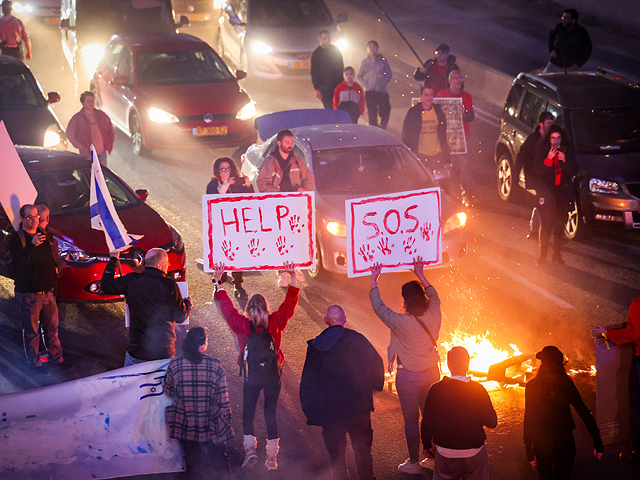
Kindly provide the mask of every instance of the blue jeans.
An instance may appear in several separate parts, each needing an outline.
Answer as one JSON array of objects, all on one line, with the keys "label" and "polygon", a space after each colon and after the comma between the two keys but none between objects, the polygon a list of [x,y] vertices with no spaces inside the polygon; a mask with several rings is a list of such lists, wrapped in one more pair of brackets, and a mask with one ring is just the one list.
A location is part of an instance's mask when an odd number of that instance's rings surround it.
[{"label": "blue jeans", "polygon": [[423,409],[428,391],[431,385],[440,380],[439,366],[435,365],[421,372],[411,372],[403,368],[398,368],[396,376],[396,385],[405,427],[405,434],[409,455],[410,461],[414,463],[419,461],[420,447],[421,440],[419,422],[421,413]]}]

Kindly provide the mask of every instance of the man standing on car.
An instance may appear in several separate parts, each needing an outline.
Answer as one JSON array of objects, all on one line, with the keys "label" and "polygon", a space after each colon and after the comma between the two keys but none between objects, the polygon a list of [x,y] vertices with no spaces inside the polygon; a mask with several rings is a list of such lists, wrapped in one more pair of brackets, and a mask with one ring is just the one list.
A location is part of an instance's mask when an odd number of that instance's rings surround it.
[{"label": "man standing on car", "polygon": [[[315,186],[315,176],[309,170],[305,161],[293,154],[293,133],[288,130],[280,130],[277,135],[277,147],[270,156],[266,158],[260,169],[257,181],[257,185],[260,192],[291,192],[312,191]],[[280,277],[278,285],[282,287],[288,287],[288,274],[284,271],[279,271]],[[299,282],[305,281],[304,275],[297,269],[295,279]]]},{"label": "man standing on car", "polygon": [[327,30],[321,31],[318,39],[320,44],[314,51],[311,58],[311,76],[313,85],[316,93],[316,97],[322,102],[325,109],[333,109],[332,101],[336,86],[342,82],[344,65],[342,56],[339,50],[336,46],[331,44],[331,37]]},{"label": "man standing on car", "polygon": [[114,279],[118,257],[112,256],[106,266],[102,277],[101,286],[103,292],[113,295],[124,295],[130,314],[129,341],[124,366],[155,360],[175,357],[175,323],[183,323],[191,311],[192,303],[190,298],[183,299],[175,281],[166,276],[169,265],[168,253],[160,248],[152,248],[145,254],[145,267],[142,273],[133,272]]},{"label": "man standing on car", "polygon": [[30,39],[22,21],[12,15],[12,1],[4,0],[1,7],[3,15],[0,19],[0,48],[2,55],[8,55],[23,61],[24,59],[22,48],[23,42],[27,50],[26,59],[29,60],[32,58],[32,49]]},{"label": "man standing on car", "polygon": [[586,29],[577,23],[579,15],[576,9],[571,8],[564,11],[561,20],[550,33],[548,42],[549,46],[550,58],[549,62],[543,72],[560,72],[566,70],[577,70],[585,64],[591,55],[592,49],[592,43],[589,35]]},{"label": "man standing on car", "polygon": [[78,149],[80,153],[90,158],[90,146],[93,145],[101,165],[107,166],[107,156],[113,149],[115,138],[115,134],[111,120],[105,113],[100,110],[95,109],[95,102],[94,93],[86,91],[80,95],[80,98],[83,108],[71,118],[67,127],[67,137],[74,147]]}]

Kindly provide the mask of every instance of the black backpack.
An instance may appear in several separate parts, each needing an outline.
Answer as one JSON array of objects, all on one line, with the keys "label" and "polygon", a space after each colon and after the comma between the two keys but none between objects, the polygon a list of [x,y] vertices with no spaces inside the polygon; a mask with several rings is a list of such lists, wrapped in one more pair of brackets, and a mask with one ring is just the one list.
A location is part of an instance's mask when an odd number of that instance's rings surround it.
[{"label": "black backpack", "polygon": [[278,384],[280,380],[277,351],[272,335],[263,328],[259,327],[261,331],[257,331],[254,323],[250,321],[249,324],[251,333],[245,343],[242,360],[241,373],[244,377],[246,382],[253,386],[265,386]]}]

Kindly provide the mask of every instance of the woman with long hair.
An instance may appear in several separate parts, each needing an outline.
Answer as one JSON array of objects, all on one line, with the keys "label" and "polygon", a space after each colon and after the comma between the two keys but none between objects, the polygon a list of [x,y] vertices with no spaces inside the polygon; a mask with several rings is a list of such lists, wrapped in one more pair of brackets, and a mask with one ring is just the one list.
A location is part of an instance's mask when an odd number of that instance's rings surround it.
[{"label": "woman with long hair", "polygon": [[166,408],[165,416],[170,432],[170,437],[178,439],[182,447],[188,478],[192,480],[204,478],[204,471],[214,470],[219,475],[229,474],[229,465],[225,452],[226,442],[235,436],[231,424],[231,414],[225,373],[219,361],[206,355],[208,344],[206,331],[201,327],[194,327],[189,331],[183,344],[183,355],[173,358],[169,364],[164,383],[164,393],[172,399],[172,404]]},{"label": "woman with long hair", "polygon": [[419,474],[422,468],[419,462],[420,448],[420,436],[419,421],[430,385],[440,380],[440,375],[436,345],[441,323],[440,299],[435,288],[427,281],[423,271],[424,262],[421,256],[414,258],[414,272],[420,281],[405,282],[401,291],[404,302],[404,312],[396,312],[387,307],[381,299],[377,283],[381,270],[381,264],[375,264],[372,268],[370,299],[374,312],[391,331],[390,343],[388,349],[389,371],[392,371],[394,360],[397,364],[396,385],[405,427],[405,436],[410,457],[397,468],[406,473]]},{"label": "woman with long hair", "polygon": [[279,447],[278,428],[276,418],[276,407],[281,388],[280,375],[285,358],[281,348],[282,333],[295,312],[298,300],[299,290],[296,286],[295,268],[293,264],[284,264],[285,270],[292,279],[284,301],[276,311],[270,313],[267,299],[261,294],[254,294],[247,303],[244,315],[240,314],[223,288],[221,279],[224,272],[224,264],[214,264],[215,300],[219,302],[219,306],[225,319],[237,337],[240,350],[238,365],[247,366],[247,350],[245,346],[252,336],[266,332],[272,337],[268,339],[275,349],[277,368],[275,375],[256,380],[252,378],[252,372],[244,369],[245,377],[243,388],[243,420],[245,459],[241,468],[252,468],[257,464],[258,458],[256,453],[257,443],[254,428],[255,411],[260,392],[263,391],[264,399],[264,413],[267,430],[266,461],[265,465],[268,470],[276,470]]},{"label": "woman with long hair", "polygon": [[535,357],[542,361],[535,377],[525,385],[525,395],[524,438],[527,458],[533,468],[537,469],[540,480],[569,480],[576,453],[573,431],[575,426],[570,407],[572,405],[584,422],[594,441],[594,457],[600,460],[602,456],[603,446],[598,427],[594,418],[582,399],[572,379],[566,374],[564,356],[556,346],[545,346]]},{"label": "woman with long hair", "polygon": [[[207,194],[247,193],[254,193],[254,189],[248,177],[241,176],[233,159],[229,157],[218,157],[213,164],[213,175],[206,189]],[[242,287],[243,279],[243,272],[239,271],[232,271],[231,275],[233,279],[234,289],[234,294],[239,297],[244,298],[248,297],[246,290]],[[227,273],[225,272],[222,279],[224,283],[227,279]]]}]

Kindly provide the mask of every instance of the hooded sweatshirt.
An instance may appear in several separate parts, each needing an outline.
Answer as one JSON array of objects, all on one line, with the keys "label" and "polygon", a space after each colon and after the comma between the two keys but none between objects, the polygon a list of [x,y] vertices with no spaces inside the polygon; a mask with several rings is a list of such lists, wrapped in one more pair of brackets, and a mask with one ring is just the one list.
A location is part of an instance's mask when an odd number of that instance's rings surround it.
[{"label": "hooded sweatshirt", "polygon": [[390,82],[393,76],[392,71],[386,58],[378,53],[373,61],[368,55],[362,62],[357,77],[358,80],[366,92],[371,91],[375,91],[383,93],[387,93],[387,86]]}]

